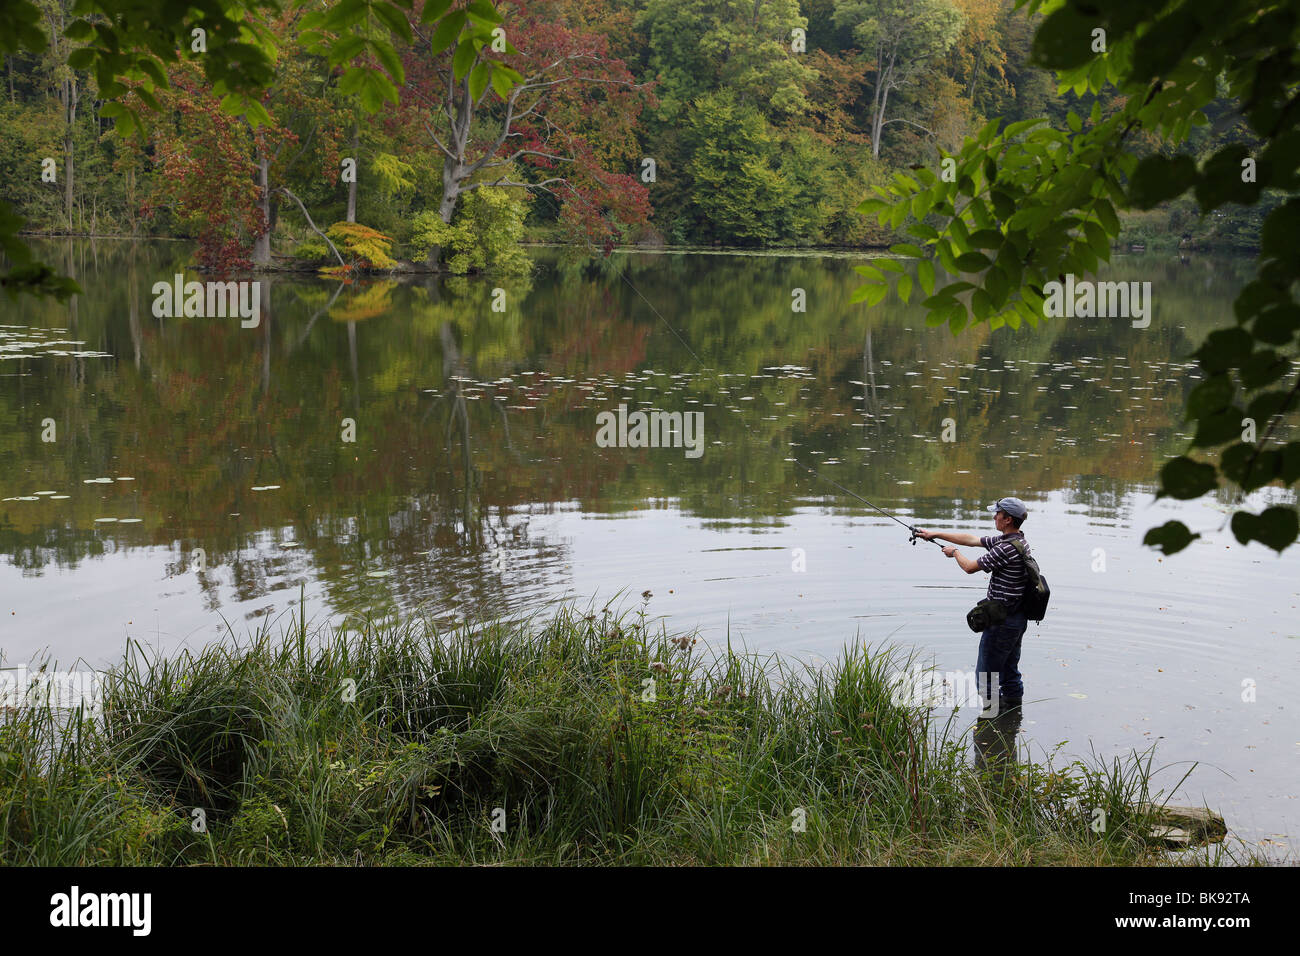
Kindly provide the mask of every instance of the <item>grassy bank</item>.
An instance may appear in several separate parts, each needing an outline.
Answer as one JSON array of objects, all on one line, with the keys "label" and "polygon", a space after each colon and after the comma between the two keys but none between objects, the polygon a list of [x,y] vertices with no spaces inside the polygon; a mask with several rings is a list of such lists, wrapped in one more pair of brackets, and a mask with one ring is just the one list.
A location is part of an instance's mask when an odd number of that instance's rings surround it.
[{"label": "grassy bank", "polygon": [[[655,632],[642,618],[564,610],[543,624],[491,624],[441,635],[422,622],[355,633],[296,630],[164,661],[134,650],[105,678],[102,716],[59,729],[56,711],[11,709],[0,723],[0,859],[7,864],[396,864],[453,863],[600,864],[1124,864],[1154,861],[1141,838],[1147,824],[1130,807],[1146,800],[1147,762],[1053,770],[1024,764],[1003,775],[976,774],[955,734],[942,734],[926,710],[892,706],[887,678],[899,661],[856,647],[819,672],[743,655],[704,656],[692,639]],[[1089,826],[1100,806],[1108,824],[1100,834]]]}]

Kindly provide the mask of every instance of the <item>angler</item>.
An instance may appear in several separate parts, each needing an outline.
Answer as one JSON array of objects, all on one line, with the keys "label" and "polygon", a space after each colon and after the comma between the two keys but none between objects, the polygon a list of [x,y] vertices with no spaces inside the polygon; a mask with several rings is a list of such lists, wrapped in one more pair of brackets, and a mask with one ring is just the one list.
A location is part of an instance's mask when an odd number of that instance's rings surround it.
[{"label": "angler", "polygon": [[[990,675],[997,674],[997,711],[1021,706],[1024,690],[1019,664],[1023,636],[1030,616],[1043,616],[1037,608],[1027,607],[1026,596],[1031,577],[1037,586],[1037,567],[1020,527],[1026,519],[1028,510],[1022,500],[1006,496],[990,506],[998,535],[981,536],[952,532],[937,532],[915,529],[916,536],[926,541],[944,540],[952,543],[942,549],[945,555],[954,559],[965,573],[988,572],[990,577],[987,595],[967,616],[972,630],[982,630],[976,668],[987,710],[994,697],[994,689],[990,684]],[[984,548],[986,553],[971,559],[957,549],[957,545]]]}]

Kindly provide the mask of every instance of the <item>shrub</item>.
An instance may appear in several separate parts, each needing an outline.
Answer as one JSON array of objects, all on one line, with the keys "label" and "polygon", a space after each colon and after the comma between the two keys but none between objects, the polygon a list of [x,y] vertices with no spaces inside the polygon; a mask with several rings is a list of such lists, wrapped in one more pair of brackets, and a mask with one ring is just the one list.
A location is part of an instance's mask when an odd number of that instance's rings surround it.
[{"label": "shrub", "polygon": [[519,244],[524,232],[524,219],[527,209],[525,200],[512,195],[509,189],[484,187],[463,195],[452,224],[445,224],[436,211],[427,210],[416,215],[411,243],[416,255],[425,259],[433,247],[441,246],[443,263],[452,273],[487,272],[518,274],[528,272],[532,264]]}]

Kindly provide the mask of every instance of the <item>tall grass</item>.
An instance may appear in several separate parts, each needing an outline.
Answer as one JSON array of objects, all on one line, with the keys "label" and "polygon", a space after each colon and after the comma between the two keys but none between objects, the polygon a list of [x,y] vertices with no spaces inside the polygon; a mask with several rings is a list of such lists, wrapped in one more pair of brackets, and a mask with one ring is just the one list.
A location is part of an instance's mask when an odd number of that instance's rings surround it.
[{"label": "tall grass", "polygon": [[[901,664],[890,651],[848,646],[836,663],[819,669],[740,653],[700,654],[693,636],[656,631],[640,616],[585,613],[568,606],[546,621],[490,622],[441,634],[426,620],[348,630],[304,626],[161,660],[135,644],[104,679],[103,712],[92,718],[33,708],[10,711],[0,721],[0,861],[18,865],[291,864],[1124,864],[1158,862],[1144,837],[1151,821],[1134,807],[1152,803],[1149,757],[1064,768],[1021,764],[981,776],[969,765],[962,737],[925,710],[892,705],[888,677]],[[1095,808],[1105,810],[1106,827],[1095,833]]]}]

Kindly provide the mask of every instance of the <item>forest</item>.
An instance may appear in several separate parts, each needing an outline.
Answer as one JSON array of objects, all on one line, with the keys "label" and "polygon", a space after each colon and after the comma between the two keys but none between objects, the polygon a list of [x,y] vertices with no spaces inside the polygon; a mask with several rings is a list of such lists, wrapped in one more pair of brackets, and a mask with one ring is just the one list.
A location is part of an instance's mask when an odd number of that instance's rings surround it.
[{"label": "forest", "polygon": [[[6,55],[0,105],[0,169],[4,196],[28,234],[166,237],[196,240],[198,267],[369,270],[411,267],[456,272],[519,272],[529,268],[520,241],[572,242],[606,254],[615,246],[876,247],[900,238],[856,209],[900,171],[935,164],[993,117],[1007,125],[1037,118],[1068,134],[1071,114],[1104,119],[1125,105],[1117,88],[1060,92],[1052,72],[1030,65],[1035,28],[1043,18],[1011,0],[516,0],[501,2],[310,0],[251,5],[236,42],[208,36],[198,20],[173,62],[141,60],[137,83],[104,76],[87,48],[97,37],[73,0],[32,0],[49,43],[41,53],[17,47]],[[1124,215],[1124,242],[1251,248],[1273,199],[1201,217],[1190,196]],[[256,44],[271,69],[254,96],[235,96],[212,65],[223,43]],[[1229,143],[1255,144],[1226,94],[1205,111],[1211,124],[1192,130],[1188,147],[1205,156]],[[471,47],[447,28],[481,33]]]}]

